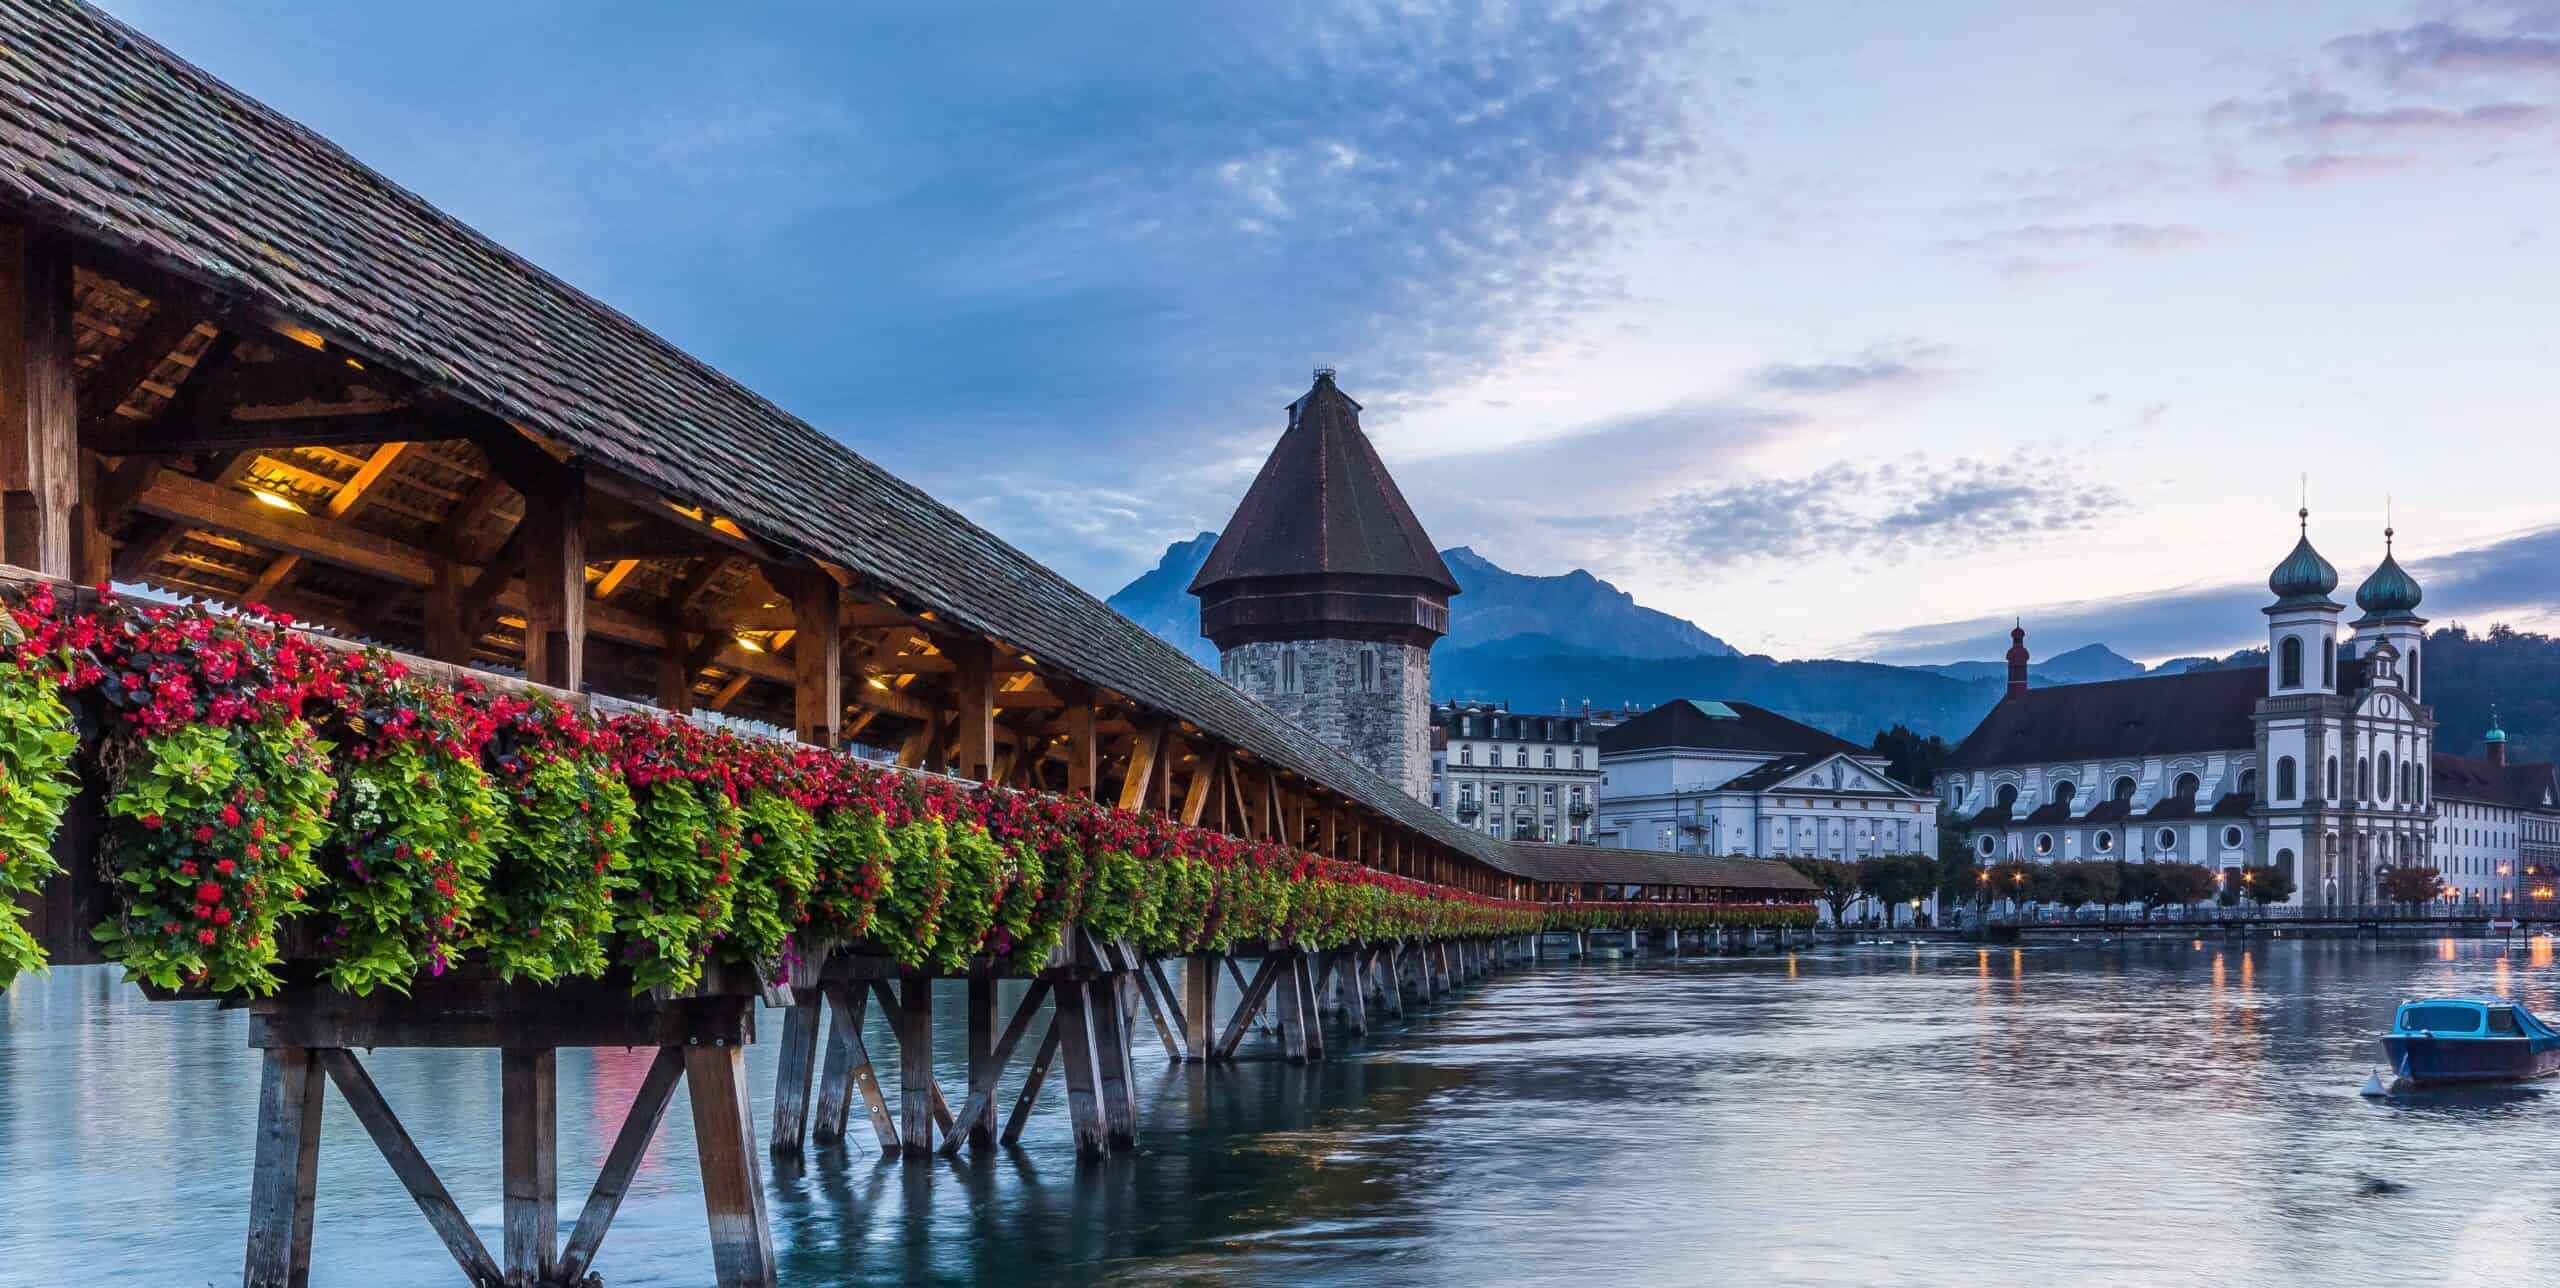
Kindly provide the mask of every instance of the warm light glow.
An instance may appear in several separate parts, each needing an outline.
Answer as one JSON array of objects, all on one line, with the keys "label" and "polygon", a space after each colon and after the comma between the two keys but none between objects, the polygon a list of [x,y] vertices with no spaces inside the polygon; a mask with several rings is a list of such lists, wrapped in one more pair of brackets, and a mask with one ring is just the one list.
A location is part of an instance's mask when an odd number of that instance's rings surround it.
[{"label": "warm light glow", "polygon": [[734,632],[733,637],[738,646],[746,651],[754,653],[763,653],[767,651],[765,643],[754,635],[744,631]]},{"label": "warm light glow", "polygon": [[280,489],[251,485],[246,488],[252,497],[264,505],[298,514],[308,514],[307,509],[296,499],[288,493]]},{"label": "warm light glow", "polygon": [[867,683],[875,689],[888,690],[891,686],[882,677],[876,675],[867,677]]}]

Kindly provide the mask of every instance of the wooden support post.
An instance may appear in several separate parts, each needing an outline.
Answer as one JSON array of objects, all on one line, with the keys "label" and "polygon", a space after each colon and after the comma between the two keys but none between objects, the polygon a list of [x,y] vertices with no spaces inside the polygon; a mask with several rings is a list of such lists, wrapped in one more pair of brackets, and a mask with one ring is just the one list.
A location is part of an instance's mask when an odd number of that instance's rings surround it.
[{"label": "wooden support post", "polygon": [[867,990],[838,981],[823,983],[819,989],[828,1010],[830,1038],[816,1116],[816,1135],[821,1144],[841,1144],[845,1138],[852,1097],[858,1088],[882,1152],[895,1152],[901,1147],[900,1137],[879,1084],[861,1032],[869,998]]},{"label": "wooden support post", "polygon": [[1118,802],[1121,809],[1134,812],[1147,808],[1151,797],[1150,787],[1159,776],[1158,762],[1164,731],[1163,722],[1151,721],[1140,726],[1135,737],[1122,783]]},{"label": "wooden support post", "polygon": [[744,1049],[739,1044],[693,1044],[685,1048],[685,1070],[697,1144],[699,1167],[713,1252],[714,1282],[719,1288],[776,1288],[777,1268],[766,1217],[765,1199],[744,1068]]},{"label": "wooden support post", "polygon": [[[1263,957],[1251,982],[1243,987],[1240,1001],[1213,1052],[1212,1058],[1218,1060],[1231,1059],[1244,1034],[1283,973],[1285,954],[1272,951]],[[1227,962],[1233,969],[1233,958]]]},{"label": "wooden support post", "polygon": [[572,692],[582,692],[584,647],[587,625],[587,597],[585,585],[585,477],[583,471],[562,467],[525,492],[527,511],[521,524],[526,562],[526,671],[528,679]]},{"label": "wooden support post", "polygon": [[[1405,1002],[1407,967],[1415,953],[1410,945],[1400,943],[1390,947],[1388,955],[1388,995],[1392,1017],[1401,1021],[1406,1018]],[[1418,986],[1415,990],[1416,1000],[1423,1000]]]},{"label": "wooden support post", "polygon": [[771,1151],[778,1156],[798,1156],[802,1151],[806,1132],[817,1053],[826,1003],[817,989],[793,989],[794,1004],[785,1014],[776,1072],[771,1143]]},{"label": "wooden support post", "polygon": [[932,1031],[931,978],[920,976],[905,979],[899,1001],[898,1039],[900,1051],[901,1109],[901,1146],[910,1157],[930,1154],[934,1145],[934,1103],[936,1087],[933,1071],[931,1037]]},{"label": "wooden support post", "polygon": [[1216,1034],[1214,1004],[1218,980],[1218,955],[1201,951],[1184,959],[1182,1020],[1184,1060],[1192,1062],[1204,1062],[1209,1059]]},{"label": "wooden support post", "polygon": [[996,754],[994,714],[995,691],[991,657],[987,646],[974,642],[946,644],[944,651],[957,665],[950,679],[955,725],[952,734],[956,775],[977,782],[995,782]]},{"label": "wooden support post", "polygon": [[694,703],[694,668],[692,664],[692,638],[680,621],[671,619],[662,623],[660,645],[654,662],[656,703],[661,709],[677,715],[690,714]]},{"label": "wooden support post", "polygon": [[19,225],[0,225],[0,559],[57,578],[77,574],[73,523],[80,496],[77,401],[72,348],[73,296],[72,265],[67,246]]},{"label": "wooden support post", "polygon": [[1057,986],[1056,1023],[1062,1034],[1059,1056],[1064,1060],[1072,1132],[1079,1158],[1101,1158],[1108,1154],[1108,1131],[1100,1098],[1101,1073],[1097,1056],[1100,1040],[1089,1003],[1087,981],[1067,980]]},{"label": "wooden support post", "polygon": [[1319,969],[1322,959],[1318,954],[1299,953],[1295,955],[1294,973],[1299,987],[1299,1012],[1304,1031],[1304,1044],[1308,1061],[1318,1061],[1325,1058],[1325,1048],[1322,1003],[1324,988],[1324,977]]},{"label": "wooden support post", "polygon": [[[966,1137],[974,1146],[994,1144],[993,1122],[995,1097],[1001,1075],[1052,986],[1047,979],[1035,979],[1017,1007],[1000,1038],[995,1039],[983,1062],[975,1057],[975,983],[973,979],[972,1064],[968,1096],[955,1121],[975,1124],[984,1119],[990,1128],[987,1138],[982,1141],[973,1127]],[[963,1133],[947,1133],[940,1152],[947,1155],[957,1152]],[[1023,1100],[1018,1102],[1017,1110],[1036,1094],[1039,1072],[1036,1068]],[[1017,1134],[1009,1126],[1003,1140],[1009,1144]],[[992,981],[988,981],[990,1018],[993,1010]]]},{"label": "wooden support post", "polygon": [[1347,975],[1344,982],[1345,1023],[1347,1032],[1353,1037],[1365,1037],[1368,1033],[1367,1003],[1369,950],[1365,944],[1355,944],[1342,950]]},{"label": "wooden support post", "polygon": [[582,1282],[662,1121],[675,1086],[684,1073],[684,1047],[661,1047],[617,1134],[554,1271],[557,1282],[570,1285]]},{"label": "wooden support post", "polygon": [[794,632],[792,638],[795,691],[795,730],[801,742],[832,749],[839,745],[844,712],[841,607],[841,588],[831,575],[821,569],[800,569],[783,576],[793,613]]},{"label": "wooden support post", "polygon": [[319,1061],[442,1242],[474,1283],[504,1283],[504,1274],[468,1221],[353,1055],[342,1048],[322,1048],[318,1053]]},{"label": "wooden support post", "polygon": [[317,1056],[308,1048],[264,1049],[244,1279],[247,1288],[304,1288],[308,1281],[323,1087]]},{"label": "wooden support post", "polygon": [[1302,957],[1292,949],[1280,953],[1278,960],[1280,975],[1274,1003],[1284,1058],[1290,1064],[1304,1064],[1310,1058],[1304,1013],[1306,982]]},{"label": "wooden support post", "polygon": [[[999,1124],[995,1120],[992,1087],[1002,1067],[997,1061],[996,1026],[996,980],[990,976],[974,975],[967,980],[967,1036],[969,1097],[956,1119],[956,1128],[945,1143],[945,1152],[949,1152],[951,1142],[965,1137],[971,1146],[984,1149],[994,1145]],[[990,1088],[990,1094],[981,1101],[975,1090],[983,1084]]]},{"label": "wooden support post", "polygon": [[509,1288],[549,1288],[557,1249],[557,1167],[556,1052],[550,1048],[504,1048],[501,1057],[503,1187],[502,1252]]},{"label": "wooden support post", "polygon": [[1141,959],[1133,952],[1128,955],[1139,964],[1130,973],[1132,988],[1171,1060],[1179,1064],[1186,1058],[1180,1035],[1182,1014],[1157,964],[1152,959]]},{"label": "wooden support post", "polygon": [[1132,1032],[1125,1007],[1124,974],[1116,972],[1085,983],[1085,989],[1098,1078],[1097,1087],[1109,1146],[1114,1149],[1133,1147],[1136,1140],[1134,1082],[1130,1052]]},{"label": "wooden support post", "polygon": [[1098,741],[1095,731],[1095,711],[1092,702],[1078,698],[1070,701],[1060,720],[1063,740],[1059,748],[1067,763],[1067,786],[1070,794],[1091,798],[1095,794],[1098,769]]},{"label": "wooden support post", "polygon": [[1017,1143],[1027,1123],[1029,1114],[1060,1049],[1063,1029],[1053,1014],[1024,1080],[1000,1137],[1001,1143],[1009,1146]]}]

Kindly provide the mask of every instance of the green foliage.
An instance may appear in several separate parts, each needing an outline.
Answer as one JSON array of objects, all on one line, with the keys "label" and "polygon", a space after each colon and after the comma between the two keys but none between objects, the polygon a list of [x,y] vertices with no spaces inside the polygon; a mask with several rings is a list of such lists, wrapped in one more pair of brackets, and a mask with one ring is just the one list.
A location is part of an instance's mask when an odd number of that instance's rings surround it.
[{"label": "green foliage", "polygon": [[814,849],[817,859],[810,898],[810,932],[814,939],[838,942],[860,940],[873,932],[877,902],[887,889],[893,855],[887,826],[879,814],[860,808],[842,808],[829,811],[817,822],[819,830]]},{"label": "green foliage", "polygon": [[770,789],[751,791],[740,813],[740,823],[745,832],[742,864],[725,949],[732,958],[756,966],[768,980],[783,977],[779,965],[788,940],[808,918],[808,900],[816,879],[817,822],[806,809]]},{"label": "green foliage", "polygon": [[320,909],[333,922],[326,931],[329,960],[323,974],[337,987],[360,996],[381,985],[403,992],[421,970],[440,975],[475,937],[501,818],[500,797],[478,764],[461,760],[433,744],[412,740],[377,749],[370,759],[345,762],[340,790],[342,803]]},{"label": "green foliage", "polygon": [[299,719],[277,719],[255,726],[180,725],[143,737],[107,801],[109,870],[122,898],[118,915],[95,931],[109,955],[135,977],[164,988],[199,987],[215,992],[271,992],[279,986],[276,926],[285,916],[309,910],[302,900],[322,878],[312,858],[328,835],[334,786],[328,750]]},{"label": "green foliage", "polygon": [[22,925],[23,913],[11,895],[38,891],[60,868],[50,848],[77,782],[72,768],[79,741],[70,713],[51,677],[0,658],[0,988],[4,988],[25,971],[44,969],[44,954]]},{"label": "green foliage", "polygon": [[615,927],[639,988],[687,989],[699,982],[714,940],[730,924],[740,860],[740,812],[719,783],[675,777],[638,792],[633,841],[625,848],[628,894],[617,896]]},{"label": "green foliage", "polygon": [[949,827],[939,818],[915,818],[889,828],[890,858],[887,896],[876,906],[871,940],[903,965],[920,966],[927,962],[938,942],[945,905],[952,885]]},{"label": "green foliage", "polygon": [[1898,721],[1888,729],[1878,732],[1871,741],[1871,751],[1887,760],[1887,774],[1900,783],[1924,792],[1933,790],[1935,777],[1951,761],[1953,750],[1943,737],[1936,735],[1924,737]]},{"label": "green foliage", "polygon": [[946,829],[946,847],[948,882],[930,955],[933,964],[944,971],[957,972],[965,969],[995,926],[1001,904],[1007,864],[1006,851],[980,827],[964,826]]},{"label": "green foliage", "polygon": [[1830,906],[1834,924],[1845,922],[1847,906],[1860,894],[1860,875],[1856,865],[1842,861],[1818,858],[1791,858],[1785,860],[1789,866],[1814,883],[1818,900]]},{"label": "green foliage", "polygon": [[2377,875],[2377,885],[2384,898],[2393,903],[2414,905],[2430,902],[2440,897],[2447,888],[2439,870],[2433,867],[2410,865],[2382,869]]},{"label": "green foliage", "polygon": [[1889,855],[1861,859],[1855,865],[1859,891],[1882,906],[1887,924],[1891,924],[1901,908],[1913,900],[1926,897],[1937,884],[1936,864],[1931,858],[1915,855]]},{"label": "green foliage", "polygon": [[541,983],[601,975],[608,965],[605,942],[615,926],[616,887],[623,887],[622,850],[631,837],[637,808],[624,781],[598,755],[538,747],[498,759],[503,809],[496,848],[501,861],[488,886],[482,943],[502,979],[527,978]]},{"label": "green foliage", "polygon": [[2271,865],[2246,869],[2242,875],[2249,900],[2261,906],[2283,903],[2292,897],[2297,887],[2296,878],[2288,868]]}]

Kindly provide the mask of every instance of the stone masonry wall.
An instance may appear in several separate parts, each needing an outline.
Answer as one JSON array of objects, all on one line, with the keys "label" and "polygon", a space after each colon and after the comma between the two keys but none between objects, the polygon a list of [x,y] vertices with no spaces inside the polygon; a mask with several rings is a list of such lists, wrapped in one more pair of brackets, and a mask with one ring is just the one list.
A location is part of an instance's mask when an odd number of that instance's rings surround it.
[{"label": "stone masonry wall", "polygon": [[[1428,802],[1430,789],[1429,736],[1430,662],[1428,649],[1409,645],[1331,639],[1243,644],[1222,653],[1222,671],[1228,682],[1389,779],[1418,800]],[[1372,687],[1362,686],[1361,657],[1374,657]],[[1287,655],[1295,652],[1295,684],[1290,686]]]}]

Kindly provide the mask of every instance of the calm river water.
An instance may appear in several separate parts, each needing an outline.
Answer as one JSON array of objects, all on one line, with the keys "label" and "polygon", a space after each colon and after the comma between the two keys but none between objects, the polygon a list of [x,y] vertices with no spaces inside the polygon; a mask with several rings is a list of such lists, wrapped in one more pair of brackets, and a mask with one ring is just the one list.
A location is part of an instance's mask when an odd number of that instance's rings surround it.
[{"label": "calm river water", "polygon": [[[2391,1004],[2412,993],[2497,992],[2560,1012],[2550,940],[2530,944],[2281,942],[2244,951],[2212,941],[2011,948],[1853,946],[1772,958],[1547,966],[1506,976],[1312,1071],[1259,1060],[1210,1072],[1142,1057],[1142,1151],[1079,1170],[1058,1101],[1046,1101],[1020,1152],[922,1167],[832,1153],[766,1176],[785,1283],[1812,1284],[2525,1284],[2560,1278],[2560,1098],[2528,1090],[2367,1103],[2356,1096]],[[237,1283],[257,1078],[240,1015],[201,1004],[150,1005],[99,969],[23,983],[0,1000],[0,1285]],[[454,1284],[460,1277],[341,1102],[326,1110],[314,1282],[346,1288]],[[370,1067],[458,1198],[494,1241],[498,1203],[494,1056],[383,1052]],[[612,1286],[700,1284],[709,1270],[686,1105],[681,1094],[596,1267]],[[647,1053],[561,1053],[564,1232],[648,1058]],[[752,1055],[764,1124],[778,1024],[769,1014]],[[961,1037],[956,986],[940,1019],[947,1042]]]}]

